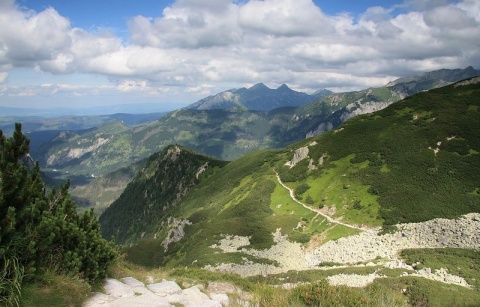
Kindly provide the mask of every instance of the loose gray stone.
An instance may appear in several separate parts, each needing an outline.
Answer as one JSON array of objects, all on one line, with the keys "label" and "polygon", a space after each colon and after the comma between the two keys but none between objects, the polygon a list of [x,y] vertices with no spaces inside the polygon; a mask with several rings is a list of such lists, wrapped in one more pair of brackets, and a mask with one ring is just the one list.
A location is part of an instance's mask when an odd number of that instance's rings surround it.
[{"label": "loose gray stone", "polygon": [[211,300],[207,301],[191,303],[191,302],[185,304],[185,307],[222,307],[222,306],[219,302]]},{"label": "loose gray stone", "polygon": [[120,281],[127,285],[131,286],[132,287],[136,287],[141,286],[141,287],[145,286],[144,283],[132,277],[124,277],[126,278],[121,278]]},{"label": "loose gray stone", "polygon": [[189,302],[201,302],[210,300],[210,298],[205,294],[201,292],[196,286],[189,288],[182,291],[183,294]]},{"label": "loose gray stone", "polygon": [[170,307],[170,304],[163,298],[153,295],[154,296],[148,295],[143,295],[139,296],[124,298],[120,298],[110,303],[109,302],[109,307],[147,307],[145,306],[152,307]]},{"label": "loose gray stone", "polygon": [[187,303],[187,301],[186,297],[182,294],[173,294],[165,297],[165,298],[168,302],[172,304],[173,303],[179,303],[183,305]]},{"label": "loose gray stone", "polygon": [[230,305],[230,301],[228,295],[223,293],[211,293],[210,296],[211,300],[219,302],[222,306],[228,306]]},{"label": "loose gray stone", "polygon": [[147,288],[149,289],[156,294],[161,296],[165,296],[175,294],[182,294],[182,290],[178,285],[178,284],[172,281],[161,281],[163,282],[148,285]]},{"label": "loose gray stone", "polygon": [[105,304],[116,299],[116,297],[97,292],[94,292],[92,296],[88,298],[86,302],[84,304],[85,307],[96,307],[105,306]]},{"label": "loose gray stone", "polygon": [[210,293],[236,293],[238,292],[238,288],[235,286],[231,284],[223,282],[209,282],[208,284],[207,291]]},{"label": "loose gray stone", "polygon": [[107,279],[103,287],[104,287],[106,293],[116,297],[131,297],[135,295],[134,291],[131,287],[117,280],[113,279]]}]

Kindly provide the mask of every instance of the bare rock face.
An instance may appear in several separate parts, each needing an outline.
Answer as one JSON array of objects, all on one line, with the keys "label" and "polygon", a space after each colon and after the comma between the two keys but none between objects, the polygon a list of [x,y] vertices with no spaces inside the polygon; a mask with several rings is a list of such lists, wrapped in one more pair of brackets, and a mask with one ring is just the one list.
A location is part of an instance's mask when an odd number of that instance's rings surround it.
[{"label": "bare rock face", "polygon": [[462,81],[454,85],[455,87],[468,85],[473,84],[475,84],[480,83],[480,76],[467,80],[463,81]]},{"label": "bare rock face", "polygon": [[330,122],[324,122],[326,123],[321,123],[316,129],[311,131],[306,134],[305,138],[308,138],[320,135],[325,132],[328,131],[332,130],[334,127],[332,123]]},{"label": "bare rock face", "polygon": [[192,225],[191,224],[190,220],[184,219],[185,220],[173,218],[169,218],[168,223],[168,233],[166,237],[162,242],[162,245],[164,248],[166,252],[168,248],[168,244],[180,241],[184,236],[185,234],[184,228],[188,225]]},{"label": "bare rock face", "polygon": [[164,158],[165,159],[169,158],[171,161],[175,161],[180,153],[181,153],[181,149],[177,146],[174,146],[168,149],[166,154]]},{"label": "bare rock face", "polygon": [[293,160],[288,161],[285,165],[290,166],[288,167],[292,168],[296,165],[301,161],[307,158],[309,153],[309,148],[306,146],[296,149],[296,150],[292,159]]},{"label": "bare rock face", "polygon": [[80,158],[86,154],[93,152],[105,144],[111,139],[108,138],[99,137],[89,146],[80,142],[77,143],[78,147],[66,148],[62,151],[56,154],[53,154],[48,157],[46,162],[47,166],[54,166],[63,164],[76,159]]}]

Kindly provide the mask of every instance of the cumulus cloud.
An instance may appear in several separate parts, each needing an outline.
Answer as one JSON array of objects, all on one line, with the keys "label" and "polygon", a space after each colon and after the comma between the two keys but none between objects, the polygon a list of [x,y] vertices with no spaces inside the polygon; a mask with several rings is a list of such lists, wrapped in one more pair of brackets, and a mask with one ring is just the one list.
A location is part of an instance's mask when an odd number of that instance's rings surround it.
[{"label": "cumulus cloud", "polygon": [[162,48],[170,48],[174,47],[185,48],[204,48],[228,45],[240,41],[240,32],[236,24],[238,7],[229,0],[202,1],[198,0],[182,0],[175,3],[171,6],[164,9],[163,16],[156,18],[147,18],[143,16],[137,16],[131,19],[128,24],[130,29],[132,42],[143,46],[147,45]]},{"label": "cumulus cloud", "polygon": [[0,11],[0,61],[10,63],[14,65],[28,65],[34,61],[51,60],[61,51],[69,48],[71,41],[67,31],[70,26],[69,21],[65,18],[61,16],[52,8],[48,8],[40,13],[28,12],[23,12],[13,9],[7,9]]},{"label": "cumulus cloud", "polygon": [[310,36],[316,33],[330,33],[335,30],[329,22],[329,20],[311,0],[269,0],[265,1],[251,0],[240,8],[238,19],[239,19],[239,24],[242,28],[260,32],[264,34],[287,36]]},{"label": "cumulus cloud", "polygon": [[[382,85],[397,77],[435,69],[464,67],[468,65],[480,66],[480,3],[475,0],[465,0],[454,3],[442,0],[404,1],[401,5],[392,7],[373,6],[355,17],[350,14],[328,15],[311,0],[177,0],[165,8],[160,17],[132,16],[128,19],[128,35],[125,39],[105,30],[76,28],[52,7],[37,12],[22,8],[12,0],[0,1],[0,83],[4,84],[2,92],[21,94],[21,90],[8,87],[8,72],[21,66],[52,74],[68,74],[81,73],[105,75],[114,83],[108,91],[154,95],[179,92],[198,95],[225,90],[226,84],[239,86],[261,82],[274,86],[286,83],[296,89],[313,90],[323,87],[339,90],[349,90]],[[78,92],[87,89],[49,86],[38,90],[57,94],[62,91]],[[22,93],[28,95],[36,92],[32,87]]]},{"label": "cumulus cloud", "polygon": [[478,25],[475,20],[473,16],[469,16],[467,12],[457,7],[449,6],[444,7],[438,7],[434,9],[427,11],[424,16],[425,23],[429,26],[434,28],[459,30],[469,28],[473,28]]}]

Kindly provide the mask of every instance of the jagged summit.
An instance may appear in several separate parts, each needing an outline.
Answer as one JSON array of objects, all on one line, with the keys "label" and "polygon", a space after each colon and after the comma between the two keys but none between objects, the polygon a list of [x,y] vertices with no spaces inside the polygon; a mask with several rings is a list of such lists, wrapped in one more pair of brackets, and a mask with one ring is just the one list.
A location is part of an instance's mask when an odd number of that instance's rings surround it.
[{"label": "jagged summit", "polygon": [[323,96],[327,95],[332,92],[325,91],[320,94],[309,95],[305,93],[295,91],[291,89],[284,83],[276,89],[271,89],[263,83],[258,83],[249,88],[232,89],[212,96],[207,97],[187,107],[188,109],[203,110],[225,109],[238,108],[260,111],[269,111],[277,108],[286,107],[296,107],[305,105]]},{"label": "jagged summit", "polygon": [[283,84],[276,89],[279,91],[288,92],[293,91],[292,89],[287,86],[289,85]]},{"label": "jagged summit", "polygon": [[247,89],[252,91],[256,90],[270,90],[269,86],[268,88],[264,83],[258,83],[254,85],[251,87]]}]

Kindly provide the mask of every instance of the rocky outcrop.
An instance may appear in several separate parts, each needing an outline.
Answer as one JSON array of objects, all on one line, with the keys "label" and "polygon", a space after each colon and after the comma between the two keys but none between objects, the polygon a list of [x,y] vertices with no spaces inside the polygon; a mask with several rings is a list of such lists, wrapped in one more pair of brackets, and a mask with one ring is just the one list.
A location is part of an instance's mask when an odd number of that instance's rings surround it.
[{"label": "rocky outcrop", "polygon": [[467,85],[480,83],[480,75],[479,77],[475,77],[464,81],[459,82],[454,85],[454,87],[463,86]]},{"label": "rocky outcrop", "polygon": [[[127,277],[120,280],[112,279],[107,279],[103,286],[105,293],[96,292],[91,295],[83,305],[85,307],[119,307],[142,306],[155,306],[164,307],[181,305],[186,306],[196,306],[215,307],[230,306],[230,300],[227,293],[235,293],[236,288],[228,284],[218,283],[214,283],[205,290],[202,285],[198,285],[182,289],[176,282],[172,281],[164,280],[158,283],[146,284],[132,277]],[[233,292],[219,292],[220,289],[225,289]],[[221,285],[228,285],[231,287],[226,287]]]},{"label": "rocky outcrop", "polygon": [[93,152],[108,142],[111,139],[109,138],[98,137],[91,145],[81,143],[81,141],[77,142],[78,147],[66,148],[62,151],[56,154],[53,154],[47,157],[46,162],[46,166],[52,166],[61,165],[67,163],[72,160],[80,158],[85,155]]},{"label": "rocky outcrop", "polygon": [[200,175],[204,173],[207,170],[208,166],[208,160],[207,162],[198,168],[198,169],[195,175],[195,177],[198,181]]},{"label": "rocky outcrop", "polygon": [[168,248],[168,244],[180,241],[184,236],[185,234],[184,228],[188,225],[192,225],[191,224],[190,220],[184,219],[185,220],[173,218],[169,218],[168,221],[168,233],[166,237],[162,242],[162,245],[164,248],[166,252]]},{"label": "rocky outcrop", "polygon": [[325,132],[328,131],[332,130],[334,127],[334,125],[330,122],[324,122],[320,124],[319,124],[317,128],[313,130],[306,133],[305,138],[308,138],[320,135]]},{"label": "rocky outcrop", "polygon": [[166,153],[163,159],[164,162],[167,159],[169,159],[174,162],[177,158],[181,151],[180,147],[176,146],[172,146],[168,148]]},{"label": "rocky outcrop", "polygon": [[[289,167],[292,168],[298,164],[298,163],[307,158],[309,158],[309,147],[312,146],[317,145],[317,142],[313,141],[307,146],[301,147],[295,150],[293,158],[289,161],[288,161],[284,164]],[[313,164],[310,165],[313,167]]]},{"label": "rocky outcrop", "polygon": [[293,158],[284,165],[291,167],[289,168],[292,168],[301,161],[307,158],[309,153],[309,149],[306,145],[305,147],[302,147],[295,150]]}]

